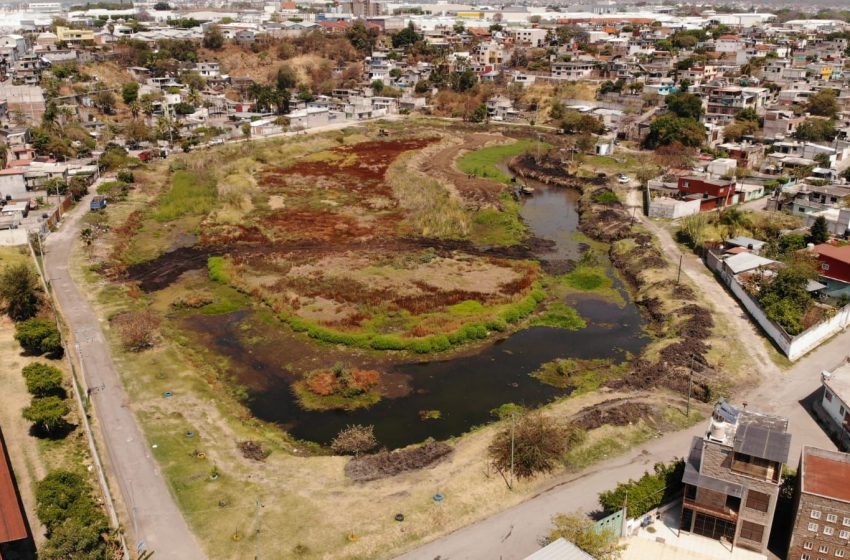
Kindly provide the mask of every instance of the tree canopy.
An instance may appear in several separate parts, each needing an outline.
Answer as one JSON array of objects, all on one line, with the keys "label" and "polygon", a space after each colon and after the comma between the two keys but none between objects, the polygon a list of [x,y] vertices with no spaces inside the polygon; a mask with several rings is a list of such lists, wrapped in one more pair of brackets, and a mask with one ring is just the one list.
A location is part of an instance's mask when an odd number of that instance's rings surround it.
[{"label": "tree canopy", "polygon": [[572,543],[597,560],[618,560],[625,547],[618,544],[616,537],[610,529],[599,531],[595,530],[593,522],[586,515],[576,514],[558,514],[552,518],[554,528],[550,531],[549,540],[553,541],[562,538]]},{"label": "tree canopy", "polygon": [[837,93],[831,89],[825,89],[810,97],[806,106],[806,109],[810,114],[830,118],[834,118],[839,110],[837,99]]},{"label": "tree canopy", "polygon": [[703,112],[702,100],[697,96],[693,94],[682,92],[678,92],[667,95],[665,101],[668,110],[679,118],[688,118],[697,120],[702,116]]},{"label": "tree canopy", "polygon": [[7,315],[14,321],[23,321],[34,317],[38,311],[40,305],[38,280],[30,266],[24,263],[7,266],[0,275],[0,297],[5,302]]},{"label": "tree canopy", "polygon": [[837,134],[834,121],[821,118],[809,118],[801,123],[793,135],[795,139],[815,142],[832,141]]},{"label": "tree canopy", "polygon": [[655,119],[650,126],[650,131],[644,142],[645,147],[652,149],[677,142],[686,147],[698,147],[705,141],[705,127],[695,119],[677,117],[670,115],[664,115]]}]

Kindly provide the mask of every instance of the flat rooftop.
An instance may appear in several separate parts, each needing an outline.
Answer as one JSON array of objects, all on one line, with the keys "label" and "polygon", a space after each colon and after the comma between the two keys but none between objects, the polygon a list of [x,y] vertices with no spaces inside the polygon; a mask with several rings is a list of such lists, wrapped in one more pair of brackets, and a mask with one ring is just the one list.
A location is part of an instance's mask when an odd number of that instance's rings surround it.
[{"label": "flat rooftop", "polygon": [[850,363],[846,363],[834,369],[832,372],[827,372],[828,376],[824,374],[823,383],[835,395],[846,404],[850,404]]},{"label": "flat rooftop", "polygon": [[805,445],[802,455],[801,476],[802,492],[829,498],[845,502],[850,502],[850,454],[824,450]]}]

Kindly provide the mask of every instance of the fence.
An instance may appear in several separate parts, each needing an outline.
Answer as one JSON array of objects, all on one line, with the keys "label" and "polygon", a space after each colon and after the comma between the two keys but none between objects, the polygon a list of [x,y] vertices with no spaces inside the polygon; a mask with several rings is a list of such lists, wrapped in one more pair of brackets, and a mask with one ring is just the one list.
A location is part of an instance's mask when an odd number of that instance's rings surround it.
[{"label": "fence", "polygon": [[718,254],[710,250],[706,254],[705,259],[706,265],[719,276],[745,308],[751,316],[789,359],[793,361],[798,359],[838,332],[850,325],[850,305],[843,307],[832,317],[816,324],[796,336],[791,336],[778,324],[766,316],[763,310],[756,300],[748,293]]},{"label": "fence", "polygon": [[592,529],[595,533],[609,532],[612,536],[612,540],[618,539],[624,535],[626,512],[625,508],[620,510],[600,520],[595,523]]}]

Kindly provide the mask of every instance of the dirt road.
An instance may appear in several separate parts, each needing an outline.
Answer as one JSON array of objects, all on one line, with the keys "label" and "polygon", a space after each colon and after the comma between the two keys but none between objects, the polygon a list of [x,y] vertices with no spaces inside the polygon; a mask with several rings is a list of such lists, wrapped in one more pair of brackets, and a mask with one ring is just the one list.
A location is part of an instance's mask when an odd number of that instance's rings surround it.
[{"label": "dirt road", "polygon": [[72,334],[72,341],[79,345],[86,387],[91,390],[92,409],[101,431],[106,450],[104,459],[118,486],[128,516],[126,527],[133,541],[128,543],[131,549],[155,551],[156,559],[193,560],[205,558],[199,545],[175,503],[128,404],[129,400],[116,370],[98,318],[72,279],[69,270],[70,253],[80,230],[80,219],[89,209],[90,196],[81,201],[76,209],[67,214],[62,228],[48,237],[45,246],[45,267],[60,311]]},{"label": "dirt road", "polygon": [[[551,517],[557,513],[581,510],[588,512],[598,509],[597,494],[615,486],[617,482],[639,477],[655,463],[683,456],[693,436],[703,434],[706,428],[705,422],[688,429],[668,434],[621,456],[595,466],[583,473],[554,481],[552,488],[517,506],[400,556],[397,560],[518,560],[534,552],[551,527]],[[684,255],[666,230],[646,219],[644,223],[658,237],[663,249],[675,263],[682,254],[683,270],[707,296],[719,314],[728,319],[730,326],[742,340],[761,373],[761,382],[757,388],[735,399],[736,404],[745,399],[752,408],[789,417],[792,436],[789,464],[793,467],[798,461],[802,445],[814,445],[828,449],[836,448],[803,406],[806,401],[818,396],[820,385],[820,372],[825,369],[832,369],[846,359],[850,343],[850,331],[841,334],[800,360],[787,371],[782,371],[769,357],[764,340],[736,302],[706,270],[700,260],[692,255]]]}]

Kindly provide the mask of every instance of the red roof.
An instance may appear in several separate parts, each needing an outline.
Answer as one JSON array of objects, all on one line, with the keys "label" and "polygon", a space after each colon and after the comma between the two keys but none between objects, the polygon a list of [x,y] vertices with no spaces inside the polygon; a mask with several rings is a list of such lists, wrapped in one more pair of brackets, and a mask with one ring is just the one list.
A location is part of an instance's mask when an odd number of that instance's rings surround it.
[{"label": "red roof", "polygon": [[842,453],[823,450],[806,446],[803,451],[802,466],[802,492],[809,493],[842,501],[850,502],[850,455]]},{"label": "red roof", "polygon": [[820,255],[823,255],[831,258],[835,260],[850,264],[850,245],[841,246],[837,246],[826,243],[817,245],[813,249],[813,251]]},{"label": "red roof", "polygon": [[736,41],[738,40],[738,36],[734,35],[722,35],[718,37],[718,40],[727,41]]},{"label": "red roof", "polygon": [[23,512],[15,484],[11,466],[1,432],[0,434],[0,474],[0,543],[12,542],[26,539],[29,535]]}]

